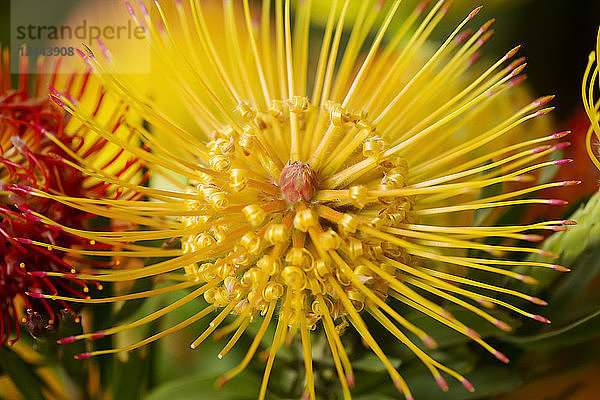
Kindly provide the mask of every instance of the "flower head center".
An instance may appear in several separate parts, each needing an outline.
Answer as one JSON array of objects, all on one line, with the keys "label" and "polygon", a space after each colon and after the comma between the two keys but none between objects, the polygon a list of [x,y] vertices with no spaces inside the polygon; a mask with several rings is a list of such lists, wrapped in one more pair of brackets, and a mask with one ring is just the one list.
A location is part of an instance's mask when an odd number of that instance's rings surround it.
[{"label": "flower head center", "polygon": [[304,163],[299,161],[292,162],[288,161],[286,165],[282,170],[279,180],[279,184],[283,197],[288,203],[293,204],[301,199],[307,202],[310,201],[317,186],[317,177],[315,172],[308,163]]}]

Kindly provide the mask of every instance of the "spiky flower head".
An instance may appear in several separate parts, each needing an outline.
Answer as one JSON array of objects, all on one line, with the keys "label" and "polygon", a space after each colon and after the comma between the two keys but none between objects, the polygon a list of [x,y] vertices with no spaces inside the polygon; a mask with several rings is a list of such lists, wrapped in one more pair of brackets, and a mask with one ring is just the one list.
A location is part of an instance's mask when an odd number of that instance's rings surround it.
[{"label": "spiky flower head", "polygon": [[[29,59],[21,57],[18,88],[12,90],[9,52],[4,50],[0,72],[0,317],[0,346],[19,340],[21,323],[25,325],[33,336],[42,335],[55,328],[63,312],[70,313],[77,322],[80,318],[66,301],[49,302],[38,293],[51,293],[84,298],[88,296],[90,282],[73,277],[62,279],[44,276],[46,272],[77,272],[74,268],[81,261],[77,255],[69,254],[65,250],[89,245],[89,240],[63,230],[59,227],[45,225],[38,215],[43,214],[59,224],[80,229],[94,215],[51,199],[33,194],[37,190],[57,195],[95,198],[112,191],[105,184],[89,177],[77,168],[77,160],[84,156],[91,163],[97,162],[105,143],[86,135],[86,129],[68,133],[68,115],[48,98],[49,87],[60,87],[78,93],[72,101],[81,101],[86,94],[91,71],[60,76],[56,73],[60,63],[54,63],[54,73],[44,75],[47,60],[38,59],[36,79],[29,80]],[[92,282],[97,288],[102,285]]]},{"label": "spiky flower head", "polygon": [[586,136],[586,148],[590,158],[598,170],[600,170],[600,161],[597,150],[593,148],[593,137],[595,136],[596,140],[600,140],[600,112],[598,111],[597,98],[595,91],[600,84],[600,80],[599,76],[600,70],[600,65],[599,61],[600,53],[600,29],[597,38],[596,50],[591,52],[588,59],[588,63],[583,80],[582,89],[582,97],[585,110],[591,123]]},{"label": "spiky flower head", "polygon": [[[468,80],[481,47],[490,37],[491,20],[472,32],[465,30],[480,10],[471,11],[442,44],[425,59],[426,42],[450,6],[441,0],[429,8],[424,2],[407,15],[396,31],[387,32],[401,2],[366,2],[344,47],[341,34],[349,1],[333,1],[321,40],[312,41],[310,30],[311,0],[297,2],[292,26],[292,1],[274,1],[274,21],[270,1],[263,1],[261,11],[253,10],[248,2],[224,1],[216,15],[208,15],[203,1],[128,5],[133,18],[141,25],[164,70],[199,126],[194,132],[181,128],[116,72],[119,65],[100,42],[102,58],[87,50],[80,55],[99,73],[111,95],[142,114],[148,125],[127,126],[145,145],[141,148],[117,140],[83,107],[78,107],[59,93],[53,97],[86,126],[144,161],[156,181],[169,182],[169,187],[141,187],[120,180],[114,183],[146,195],[152,202],[98,201],[105,215],[147,226],[141,231],[85,233],[100,243],[121,243],[120,257],[169,257],[141,268],[75,275],[85,280],[124,281],[156,277],[182,282],[148,291],[92,301],[105,302],[145,297],[186,288],[194,289],[168,306],[134,322],[102,331],[65,338],[61,342],[98,338],[143,325],[203,296],[208,305],[174,326],[126,347],[81,353],[80,358],[134,349],[213,314],[207,327],[190,346],[194,348],[211,335],[232,336],[218,356],[222,358],[231,349],[254,320],[260,325],[241,364],[218,380],[221,385],[240,373],[253,358],[271,322],[277,322],[259,395],[263,399],[278,350],[296,336],[301,339],[306,375],[304,398],[315,399],[311,344],[313,331],[322,331],[327,339],[345,399],[349,398],[355,375],[340,333],[351,325],[385,366],[398,390],[411,399],[410,390],[362,318],[367,313],[416,354],[444,391],[448,387],[440,371],[458,379],[468,390],[474,390],[464,377],[435,360],[409,339],[409,331],[429,347],[435,347],[435,340],[400,314],[388,299],[393,298],[463,333],[503,362],[509,360],[444,308],[444,302],[459,305],[507,332],[511,327],[484,309],[496,305],[544,323],[548,319],[500,299],[498,294],[543,305],[545,301],[495,284],[497,275],[533,284],[534,278],[512,271],[516,265],[566,270],[550,263],[515,262],[512,253],[549,253],[520,244],[542,239],[532,231],[564,230],[569,221],[547,221],[524,226],[493,226],[494,210],[527,204],[556,205],[563,201],[532,196],[536,191],[577,182],[535,183],[538,170],[570,161],[547,161],[550,154],[566,144],[558,143],[565,133],[523,138],[518,128],[553,109],[545,107],[553,96],[543,97],[494,119],[484,118],[512,88],[523,80],[524,58],[514,59],[518,46]],[[181,248],[155,248],[146,241],[181,239]],[[465,275],[466,270],[481,271],[492,283],[483,283]],[[472,225],[475,210],[492,210],[488,217]],[[380,16],[382,21],[372,39],[367,36]],[[87,199],[68,198],[68,203],[83,206]],[[370,40],[367,54],[359,51]]]}]

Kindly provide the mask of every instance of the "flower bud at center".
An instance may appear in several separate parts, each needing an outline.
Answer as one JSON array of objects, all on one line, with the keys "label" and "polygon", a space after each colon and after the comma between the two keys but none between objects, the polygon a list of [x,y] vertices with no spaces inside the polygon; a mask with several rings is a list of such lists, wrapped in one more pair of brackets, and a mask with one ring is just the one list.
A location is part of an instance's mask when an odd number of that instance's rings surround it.
[{"label": "flower bud at center", "polygon": [[288,203],[293,204],[300,200],[309,201],[312,197],[317,185],[317,177],[315,172],[309,164],[298,161],[292,162],[288,161],[288,162],[280,174],[279,183],[283,196]]}]

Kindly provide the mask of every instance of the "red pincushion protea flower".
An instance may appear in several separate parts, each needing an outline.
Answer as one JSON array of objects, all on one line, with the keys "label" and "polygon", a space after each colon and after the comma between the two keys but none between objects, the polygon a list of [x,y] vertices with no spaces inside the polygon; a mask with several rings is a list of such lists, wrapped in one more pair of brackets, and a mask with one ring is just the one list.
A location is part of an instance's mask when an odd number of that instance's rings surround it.
[{"label": "red pincushion protea flower", "polygon": [[[100,161],[106,156],[105,141],[92,137],[85,129],[79,129],[73,134],[66,133],[67,119],[65,112],[48,100],[47,90],[58,83],[57,66],[52,75],[38,75],[35,88],[28,88],[28,60],[22,57],[18,88],[11,89],[9,58],[5,50],[0,71],[0,345],[13,343],[20,338],[20,323],[24,322],[32,335],[37,336],[53,328],[62,309],[79,319],[73,309],[64,301],[51,302],[38,296],[40,292],[85,297],[89,290],[86,282],[76,278],[60,279],[45,276],[46,271],[75,273],[73,266],[78,264],[77,256],[67,255],[63,250],[92,245],[98,247],[91,241],[55,226],[49,227],[38,217],[38,213],[49,216],[55,221],[73,228],[82,228],[92,215],[85,210],[73,208],[49,198],[35,195],[35,189],[58,195],[98,197],[111,191],[105,182],[94,181],[77,168],[79,157]],[[90,71],[69,76],[63,88],[78,92],[75,101],[81,100],[89,88]],[[116,162],[121,154],[116,155],[103,164],[106,169]],[[134,163],[127,163],[120,173],[133,169]],[[101,108],[103,96],[99,95],[97,110]],[[43,248],[35,243],[50,243]],[[44,67],[40,61],[38,73]],[[25,308],[28,316],[23,317]]]}]

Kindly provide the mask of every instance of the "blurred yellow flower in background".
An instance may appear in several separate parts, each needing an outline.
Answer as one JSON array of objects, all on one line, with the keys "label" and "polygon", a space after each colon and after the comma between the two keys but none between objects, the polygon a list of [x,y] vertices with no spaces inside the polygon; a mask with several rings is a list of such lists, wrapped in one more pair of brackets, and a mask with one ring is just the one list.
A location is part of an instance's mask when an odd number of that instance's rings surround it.
[{"label": "blurred yellow flower in background", "polygon": [[582,89],[582,96],[585,110],[591,123],[591,125],[587,132],[586,147],[588,154],[595,166],[600,170],[600,160],[598,157],[598,149],[593,149],[593,136],[596,135],[596,142],[600,140],[600,122],[599,103],[595,92],[600,85],[599,72],[600,74],[600,65],[598,59],[600,52],[600,31],[599,29],[597,40],[596,50],[590,53],[588,63],[583,80]]}]

